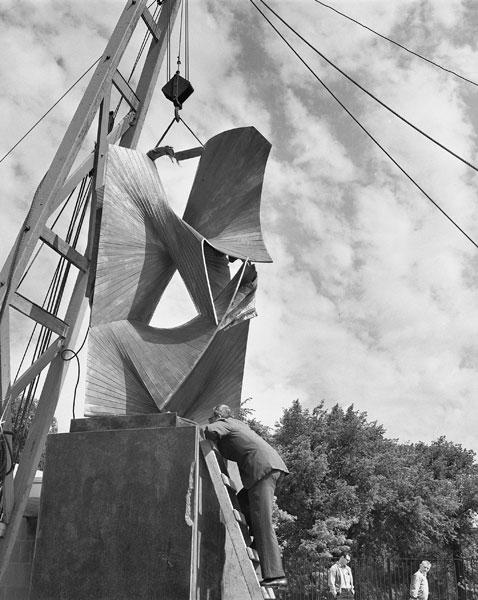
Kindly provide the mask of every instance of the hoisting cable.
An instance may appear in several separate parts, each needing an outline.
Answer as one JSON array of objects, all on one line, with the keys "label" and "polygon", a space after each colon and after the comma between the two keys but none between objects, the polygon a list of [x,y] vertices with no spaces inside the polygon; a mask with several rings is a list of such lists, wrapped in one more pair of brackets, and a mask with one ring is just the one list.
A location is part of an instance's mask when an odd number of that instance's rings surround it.
[{"label": "hoisting cable", "polygon": [[[182,117],[177,114],[172,120],[156,144],[154,148],[157,149],[175,122],[182,122],[183,124],[199,143],[203,147],[205,147],[203,143],[190,127],[187,124]],[[169,155],[174,159],[174,151],[172,154],[168,152]],[[154,150],[149,151],[154,154]]]},{"label": "hoisting cable", "polygon": [[478,83],[462,75],[457,72],[442,65],[414,51],[386,36],[369,27],[361,22],[353,18],[333,7],[319,0],[313,0],[318,4],[333,11],[343,17],[349,20],[363,28],[371,32],[381,38],[393,44],[420,59],[446,72],[451,74],[460,79],[477,87]]},{"label": "hoisting cable", "polygon": [[[478,167],[459,155],[424,131],[401,115],[361,85],[345,72],[336,65],[309,42],[291,26],[273,9],[263,0],[259,0],[270,12],[298,37],[302,41],[311,49],[316,53],[332,67],[367,95],[403,122],[445,151],[474,170],[478,172]],[[250,0],[253,4],[257,7],[252,0]]]},{"label": "hoisting cable", "polygon": [[167,81],[169,81],[171,74],[171,5],[168,1],[166,9],[168,10],[167,33],[166,53],[167,73]]},{"label": "hoisting cable", "polygon": [[0,163],[12,153],[13,151],[35,128],[59,103],[63,99],[99,61],[102,57],[100,56],[63,94],[58,99],[32,126],[10,149],[7,153],[0,158]]},{"label": "hoisting cable", "polygon": [[[76,247],[86,214],[87,200],[91,191],[91,177],[87,176],[82,181],[76,202],[65,239],[72,247]],[[70,264],[62,257],[57,266],[52,280],[47,291],[42,307],[53,314],[58,314],[69,272]],[[13,430],[18,433],[23,427],[33,402],[40,379],[39,374],[21,394],[13,425]],[[52,333],[47,327],[42,327],[38,337],[33,354],[32,363],[45,351],[51,340]],[[35,324],[16,376],[18,376],[34,334],[37,324]],[[6,413],[10,404],[18,398],[10,398],[4,409],[0,423],[4,422]],[[53,226],[60,217],[66,205],[66,202],[55,219]],[[14,456],[14,460],[18,457]]]},{"label": "hoisting cable", "polygon": [[[26,269],[19,282],[18,287],[21,285],[34,263],[44,245],[44,242],[41,242],[41,244],[32,258]],[[69,195],[63,204],[61,209],[49,229],[53,229],[61,216],[63,212],[67,207],[76,190],[74,189]],[[87,175],[82,181],[80,187],[80,195],[84,186],[90,175]]]},{"label": "hoisting cable", "polygon": [[[199,138],[180,116],[179,112],[182,108],[184,103],[194,91],[193,87],[187,78],[189,75],[189,27],[188,0],[180,0],[181,6],[181,10],[178,42],[177,69],[175,74],[171,79],[170,74],[170,60],[168,60],[167,83],[163,86],[162,91],[166,98],[172,102],[174,106],[174,116],[154,147],[147,154],[153,160],[165,154],[169,155],[171,159],[174,159],[174,150],[170,147],[159,147],[175,122],[182,122],[187,129],[202,146],[204,146]],[[180,76],[182,60],[182,47],[184,44],[184,61],[186,78]],[[169,49],[171,45],[170,18],[168,21],[168,33],[167,48]],[[183,27],[184,29],[184,41],[183,38]]]},{"label": "hoisting cable", "polygon": [[184,29],[184,54],[185,78],[189,80],[189,27],[188,4],[188,0],[181,0],[181,9],[179,33],[178,53],[177,60],[177,72],[179,75],[181,63],[181,47],[183,40],[183,27]]},{"label": "hoisting cable", "polygon": [[185,126],[189,131],[192,134],[202,147],[204,147],[204,145],[203,143],[190,127],[187,124],[182,117],[179,117],[179,119]]},{"label": "hoisting cable", "polygon": [[[54,278],[50,287],[50,297],[46,309],[53,314],[57,315],[63,295],[70,268],[69,262],[65,267],[65,259],[60,259]],[[17,431],[21,430],[28,417],[39,383],[40,377],[38,376],[28,387],[22,394],[13,429]],[[47,328],[42,326],[36,345],[33,358],[34,362],[46,349],[51,342],[52,332]],[[78,235],[83,222],[84,210],[80,219],[80,223],[76,226]],[[70,228],[69,234],[66,239],[70,242],[73,228]],[[76,246],[76,241],[71,245]],[[75,239],[79,236],[75,234]],[[75,218],[78,217],[78,211]]]},{"label": "hoisting cable", "polygon": [[[24,352],[20,361],[14,380],[15,381],[18,377],[26,357],[35,332],[39,324],[35,323],[31,333]],[[44,243],[42,242],[26,269],[19,282],[18,287],[20,286],[28,274],[44,245]],[[58,214],[50,227],[53,230],[64,211],[67,207],[76,190],[73,190],[67,198]],[[89,175],[82,179],[80,187],[79,195],[82,195],[87,181],[90,177]],[[45,308],[45,304],[53,284],[53,280],[50,284],[41,308]]]},{"label": "hoisting cable", "polygon": [[249,0],[257,10],[264,18],[290,49],[299,59],[324,88],[353,120],[364,132],[385,154],[395,165],[411,182],[457,229],[478,249],[478,245],[431,197],[393,157],[353,114],[324,82],[315,72],[292,46],[263,12],[259,8],[253,0]]},{"label": "hoisting cable", "polygon": [[189,0],[183,0],[185,3],[185,78],[189,80]]},{"label": "hoisting cable", "polygon": [[[42,307],[56,316],[59,310],[69,272],[71,265],[66,259],[61,258],[56,268],[55,274],[48,290]],[[87,199],[90,193],[91,187],[91,177],[86,185],[87,178],[84,178],[78,196],[77,201],[65,239],[73,248],[76,248],[79,236],[85,217],[87,205]],[[43,341],[42,346],[39,350],[39,354],[43,353],[51,338],[51,331],[47,328],[43,328],[44,332],[48,334],[47,339]]]},{"label": "hoisting cable", "polygon": [[179,74],[181,62],[181,51],[182,35],[183,31],[184,11],[184,1],[181,1],[181,13],[180,17],[179,38],[178,45],[177,66],[177,71]]},{"label": "hoisting cable", "polygon": [[[141,45],[132,68],[129,75],[127,79],[127,83],[130,82],[140,60],[145,48],[148,41],[151,35],[150,29],[147,29],[142,41]],[[113,118],[116,118],[118,112],[124,98],[121,94],[117,105],[115,110],[113,112]],[[155,22],[161,9],[161,4],[157,3],[155,10],[152,17]]]},{"label": "hoisting cable", "polygon": [[161,143],[171,128],[174,123],[176,122],[176,118],[174,117],[156,144],[155,147],[158,147]]}]

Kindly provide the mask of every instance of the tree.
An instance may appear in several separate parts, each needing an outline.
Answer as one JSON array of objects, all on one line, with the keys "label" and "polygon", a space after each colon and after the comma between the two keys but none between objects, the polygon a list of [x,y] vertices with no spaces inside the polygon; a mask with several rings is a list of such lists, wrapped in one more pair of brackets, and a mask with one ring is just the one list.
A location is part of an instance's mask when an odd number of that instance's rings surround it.
[{"label": "tree", "polygon": [[337,405],[327,410],[322,402],[312,412],[306,409],[296,400],[284,412],[270,439],[282,455],[291,472],[278,491],[278,505],[296,519],[279,525],[279,534],[288,555],[313,560],[330,555],[337,551],[351,548],[356,553],[372,556],[410,556],[433,549],[434,553],[463,554],[465,547],[468,555],[476,550],[473,532],[473,521],[478,511],[478,472],[474,460],[474,453],[442,438],[431,444],[401,444],[396,440],[386,439],[384,428],[375,421],[369,421],[366,413],[357,411],[352,405],[345,410]]}]

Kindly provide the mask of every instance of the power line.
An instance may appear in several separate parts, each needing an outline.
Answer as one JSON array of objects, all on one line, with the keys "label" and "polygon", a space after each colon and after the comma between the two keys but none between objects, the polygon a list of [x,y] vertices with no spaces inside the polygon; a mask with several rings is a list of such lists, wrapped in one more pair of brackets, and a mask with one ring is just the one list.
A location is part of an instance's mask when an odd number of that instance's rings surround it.
[{"label": "power line", "polygon": [[10,155],[13,151],[33,130],[59,103],[81,80],[99,61],[101,57],[99,57],[61,96],[34,124],[10,149],[0,160],[0,163]]},{"label": "power line", "polygon": [[327,57],[316,48],[309,42],[291,26],[275,11],[263,0],[259,1],[279,20],[310,48],[328,63],[332,67],[363,92],[403,122],[422,135],[430,141],[472,169],[478,172],[478,167],[474,165],[428,134],[401,115],[361,85],[345,72],[336,65]]},{"label": "power line", "polygon": [[[413,178],[380,143],[343,103],[325,83],[315,72],[292,46],[264,13],[260,9],[253,0],[249,0],[251,3],[269,24],[289,48],[334,99],[352,119],[364,132],[382,151],[409,180],[452,224],[456,228],[478,249],[478,244],[449,216]],[[264,4],[263,0],[259,0]]]},{"label": "power line", "polygon": [[387,41],[393,44],[420,59],[436,67],[461,79],[466,82],[478,87],[478,83],[460,74],[455,71],[444,66],[412,50],[388,37],[380,33],[357,20],[353,18],[333,7],[319,0],[313,0],[318,4],[333,11],[334,12],[347,19]]}]

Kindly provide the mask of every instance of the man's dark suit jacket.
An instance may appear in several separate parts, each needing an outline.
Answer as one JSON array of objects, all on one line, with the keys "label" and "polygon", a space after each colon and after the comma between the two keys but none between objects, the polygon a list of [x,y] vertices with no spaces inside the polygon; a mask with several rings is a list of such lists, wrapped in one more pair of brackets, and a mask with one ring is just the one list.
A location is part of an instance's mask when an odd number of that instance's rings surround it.
[{"label": "man's dark suit jacket", "polygon": [[205,428],[205,437],[215,442],[222,456],[227,459],[237,462],[242,481],[244,487],[248,489],[272,471],[278,470],[288,474],[288,469],[276,450],[244,423],[232,417],[228,417],[214,422]]}]

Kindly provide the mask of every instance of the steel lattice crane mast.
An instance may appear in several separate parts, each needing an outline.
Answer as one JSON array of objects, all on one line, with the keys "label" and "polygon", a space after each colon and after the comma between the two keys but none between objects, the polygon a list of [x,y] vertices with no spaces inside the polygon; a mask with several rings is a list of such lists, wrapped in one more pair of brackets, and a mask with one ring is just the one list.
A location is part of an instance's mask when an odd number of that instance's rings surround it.
[{"label": "steel lattice crane mast", "polygon": [[[81,101],[47,172],[36,191],[29,211],[0,275],[0,389],[3,429],[9,430],[11,404],[42,372],[46,374],[36,410],[15,476],[8,475],[3,483],[2,507],[3,521],[6,526],[4,537],[0,541],[0,581],[6,571],[24,512],[35,473],[55,411],[68,366],[62,355],[63,350],[74,346],[87,306],[95,265],[95,246],[98,235],[105,164],[108,144],[118,143],[123,147],[135,148],[138,142],[166,50],[169,33],[177,16],[180,0],[163,0],[158,17],[154,17],[147,6],[147,0],[128,0]],[[39,242],[46,244],[79,270],[76,280],[68,297],[66,314],[63,320],[16,292]],[[80,253],[47,226],[47,222],[84,178],[92,176],[93,184],[88,198],[90,215],[86,254]],[[53,333],[54,340],[27,370],[13,382],[10,371],[11,339],[9,313],[11,308],[19,311]],[[135,90],[119,71],[120,62],[131,41],[132,35],[141,20],[153,38]],[[89,129],[96,117],[98,123],[95,150],[75,171],[71,171]],[[129,106],[129,111],[111,130],[110,123],[111,94],[114,86]]]}]

